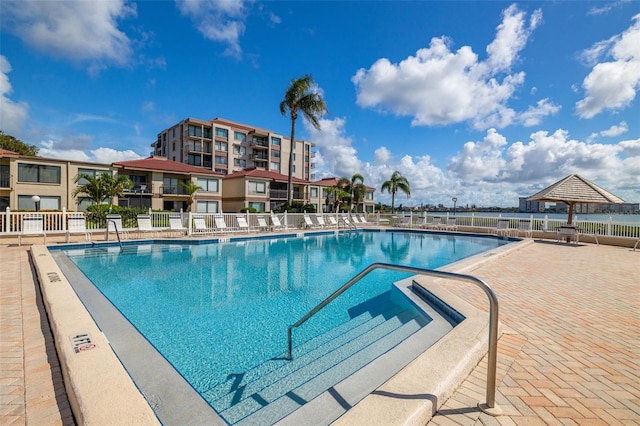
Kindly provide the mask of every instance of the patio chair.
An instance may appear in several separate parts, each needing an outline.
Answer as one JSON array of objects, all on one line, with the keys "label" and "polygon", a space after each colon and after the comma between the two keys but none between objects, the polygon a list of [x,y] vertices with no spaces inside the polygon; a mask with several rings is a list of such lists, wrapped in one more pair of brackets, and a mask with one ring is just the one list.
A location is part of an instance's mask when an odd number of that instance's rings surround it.
[{"label": "patio chair", "polygon": [[442,218],[437,216],[435,217],[433,217],[425,226],[425,228],[430,229],[440,229],[442,225]]},{"label": "patio chair", "polygon": [[66,243],[70,242],[70,236],[73,234],[80,234],[85,236],[85,241],[91,241],[92,238],[86,227],[86,218],[84,214],[80,213],[70,213],[67,218],[67,222]]},{"label": "patio chair", "polygon": [[317,225],[313,223],[313,222],[306,212],[303,216],[304,227],[309,228],[313,228],[317,227]]},{"label": "patio chair", "polygon": [[456,231],[457,229],[457,218],[455,217],[448,217],[446,223],[443,227],[446,230],[452,231]]},{"label": "patio chair", "polygon": [[153,226],[151,220],[151,216],[147,215],[137,215],[138,231],[138,237],[141,238],[143,234],[150,233],[154,236],[158,236],[158,231]]},{"label": "patio chair", "polygon": [[518,225],[518,231],[517,229],[518,234],[523,233],[525,237],[530,238],[532,237],[532,223],[531,219],[520,219]]},{"label": "patio chair", "polygon": [[356,215],[352,215],[351,214],[350,219],[353,224],[359,224],[360,222],[360,221]]},{"label": "patio chair", "polygon": [[270,216],[272,227],[274,230],[283,229],[283,228],[286,229],[281,223],[280,219],[274,214],[272,213]]},{"label": "patio chair", "polygon": [[341,215],[340,218],[343,222],[345,226],[352,229],[356,229],[357,228],[355,224],[350,220],[348,216],[344,215]]},{"label": "patio chair", "polygon": [[185,235],[189,230],[183,225],[182,218],[182,214],[169,214],[169,227],[171,235],[174,233],[178,233],[178,235]]},{"label": "patio chair", "polygon": [[567,224],[568,225],[562,225],[558,227],[556,231],[557,241],[559,242],[563,240],[569,243],[573,241],[576,244],[578,244],[580,235],[579,229],[576,226]]},{"label": "patio chair", "polygon": [[330,215],[328,216],[327,216],[329,221],[329,225],[334,226],[338,226],[338,223],[335,216],[331,215]]},{"label": "patio chair", "polygon": [[316,220],[318,224],[318,226],[323,228],[327,225],[326,224],[324,220],[324,216],[321,214],[317,214],[316,216]]},{"label": "patio chair", "polygon": [[204,215],[193,215],[193,233],[197,235],[198,234],[209,234],[214,232],[214,229],[209,227],[206,222]]},{"label": "patio chair", "polygon": [[372,224],[368,222],[364,214],[361,214],[359,217],[361,224],[366,225],[370,225]]},{"label": "patio chair", "polygon": [[123,227],[122,220],[121,216],[117,214],[109,214],[106,216],[107,224],[107,230],[110,234],[110,232],[115,232],[122,239],[128,239],[129,237],[128,231]]},{"label": "patio chair", "polygon": [[18,237],[19,246],[21,244],[23,236],[27,236],[42,235],[44,238],[44,243],[46,246],[46,233],[44,230],[44,217],[40,214],[32,213],[28,213],[23,216],[22,223],[22,230]]},{"label": "patio chair", "polygon": [[236,215],[236,219],[239,231],[246,231],[247,233],[250,231],[250,227],[244,215]]},{"label": "patio chair", "polygon": [[215,215],[214,218],[215,230],[221,233],[225,233],[226,232],[228,228],[223,215]]},{"label": "patio chair", "polygon": [[261,231],[262,230],[268,231],[270,228],[266,221],[265,217],[263,216],[257,216],[258,227]]},{"label": "patio chair", "polygon": [[512,230],[510,227],[510,221],[509,219],[505,219],[499,218],[495,229],[496,234],[501,235],[506,237],[511,235]]},{"label": "patio chair", "polygon": [[637,247],[640,243],[640,237],[636,242],[633,248],[633,251],[635,251]]}]

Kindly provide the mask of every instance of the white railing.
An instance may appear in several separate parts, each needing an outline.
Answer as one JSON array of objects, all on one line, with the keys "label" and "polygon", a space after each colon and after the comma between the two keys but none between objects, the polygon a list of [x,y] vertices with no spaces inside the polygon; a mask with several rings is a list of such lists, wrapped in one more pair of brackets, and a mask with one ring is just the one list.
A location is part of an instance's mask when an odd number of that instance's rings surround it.
[{"label": "white railing", "polygon": [[[640,222],[617,222],[610,217],[605,221],[577,220],[573,222],[583,234],[640,239]],[[440,214],[405,213],[390,214],[370,213],[365,215],[369,224],[381,226],[399,226],[411,228],[420,228],[435,217],[440,217],[442,223],[446,223],[448,218],[453,216],[446,213]],[[223,215],[229,232],[241,230],[236,219],[240,215],[245,217],[251,230],[260,231],[258,216],[263,216],[268,224],[271,225],[270,213],[202,213],[180,212],[184,226],[190,235],[193,229],[192,218],[194,214],[204,216],[207,224],[215,229],[214,216]],[[518,223],[524,217],[510,217],[500,215],[496,217],[479,216],[471,215],[456,215],[458,228],[469,228],[484,230],[489,233],[496,228],[499,220],[508,220],[510,229],[518,229]],[[5,212],[0,213],[0,236],[21,234],[23,217],[30,212],[14,212],[7,208]],[[63,210],[59,212],[38,212],[43,216],[45,232],[54,234],[67,232],[67,215],[79,213]],[[294,231],[307,228],[302,213],[284,213],[275,214],[283,225],[281,229]],[[529,217],[525,219],[531,220],[533,232],[555,232],[565,221],[558,219],[551,219],[546,216],[542,218]],[[336,229],[344,229],[345,225],[340,216],[351,217],[345,213],[318,213],[323,216],[325,225],[313,228]],[[169,215],[176,212],[149,212],[153,226],[159,230],[169,229]],[[105,231],[107,224],[95,223],[89,219],[86,228],[91,231]],[[123,219],[124,229],[137,229],[137,224],[135,218]],[[317,224],[315,213],[308,215],[312,218],[313,224]],[[329,216],[334,216],[336,224],[332,225]],[[364,224],[356,224],[358,228]]]}]

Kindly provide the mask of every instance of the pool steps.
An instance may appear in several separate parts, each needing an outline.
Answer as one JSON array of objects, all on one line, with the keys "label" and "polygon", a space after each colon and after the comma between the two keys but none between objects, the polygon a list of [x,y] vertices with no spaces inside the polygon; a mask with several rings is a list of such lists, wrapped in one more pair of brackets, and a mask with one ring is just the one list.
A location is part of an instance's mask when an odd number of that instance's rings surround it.
[{"label": "pool steps", "polygon": [[230,377],[228,381],[202,393],[225,420],[232,424],[272,424],[295,410],[390,349],[417,331],[428,322],[427,318],[415,312],[410,312],[397,305],[393,304],[391,308],[372,316],[370,312],[366,311],[347,322],[295,348],[293,362],[282,359],[272,359],[246,372],[240,382],[237,376]]}]

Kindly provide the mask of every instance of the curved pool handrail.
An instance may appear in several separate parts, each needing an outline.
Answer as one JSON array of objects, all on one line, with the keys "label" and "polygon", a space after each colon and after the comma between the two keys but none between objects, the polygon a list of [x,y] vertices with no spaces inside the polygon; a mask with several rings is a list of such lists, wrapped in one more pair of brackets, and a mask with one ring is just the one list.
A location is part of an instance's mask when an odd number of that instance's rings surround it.
[{"label": "curved pool handrail", "polygon": [[288,354],[285,359],[292,360],[292,331],[304,323],[340,295],[375,269],[386,269],[412,273],[416,274],[469,282],[477,285],[484,291],[489,300],[489,330],[486,396],[486,403],[478,406],[485,412],[492,415],[498,415],[500,411],[495,402],[497,351],[498,321],[498,300],[496,295],[488,284],[479,278],[469,275],[455,273],[422,268],[384,263],[373,263],[364,269],[302,317],[294,324],[288,327]]}]

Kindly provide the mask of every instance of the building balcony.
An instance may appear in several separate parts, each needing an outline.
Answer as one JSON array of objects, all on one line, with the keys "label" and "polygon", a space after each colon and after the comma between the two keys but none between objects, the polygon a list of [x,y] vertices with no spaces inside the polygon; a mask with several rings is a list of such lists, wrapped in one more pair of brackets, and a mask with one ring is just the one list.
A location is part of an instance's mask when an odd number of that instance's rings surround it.
[{"label": "building balcony", "polygon": [[184,188],[181,186],[167,186],[163,185],[162,187],[161,185],[161,193],[164,195],[188,195]]},{"label": "building balcony", "polygon": [[269,145],[269,144],[268,140],[259,139],[257,138],[253,138],[251,141],[250,145],[253,147],[255,147],[263,149],[268,149]]},{"label": "building balcony", "polygon": [[258,152],[254,152],[252,156],[252,159],[258,161],[268,161],[268,155]]},{"label": "building balcony", "polygon": [[[279,199],[286,200],[288,197],[288,191],[286,190],[276,189],[278,190],[271,190],[269,191],[269,195],[270,199],[274,200],[275,199]],[[293,194],[293,198],[297,200],[299,200],[303,198],[300,191],[294,189]]]}]

